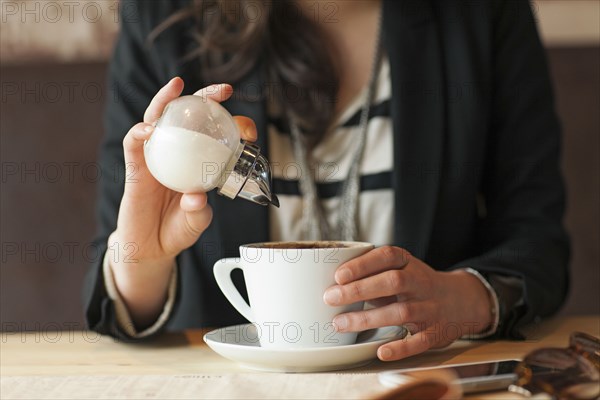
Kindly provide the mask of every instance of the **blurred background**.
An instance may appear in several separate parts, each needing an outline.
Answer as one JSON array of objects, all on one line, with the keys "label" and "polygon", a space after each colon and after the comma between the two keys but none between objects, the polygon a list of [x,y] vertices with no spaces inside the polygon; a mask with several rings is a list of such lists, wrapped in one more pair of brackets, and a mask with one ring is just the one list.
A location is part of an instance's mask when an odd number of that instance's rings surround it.
[{"label": "blurred background", "polygon": [[[0,135],[1,174],[0,217],[1,264],[0,275],[0,327],[1,331],[79,329],[84,327],[80,291],[82,280],[88,265],[101,256],[91,244],[95,228],[94,215],[95,184],[100,172],[95,163],[99,144],[103,133],[102,115],[107,93],[105,82],[106,67],[118,30],[120,2],[111,0],[89,1],[16,1],[0,0],[0,78],[1,82]],[[565,223],[571,235],[573,247],[571,292],[562,314],[600,314],[600,117],[600,0],[538,0],[532,5],[547,53],[557,100],[557,109],[563,124],[563,169],[568,187],[568,210]]]}]

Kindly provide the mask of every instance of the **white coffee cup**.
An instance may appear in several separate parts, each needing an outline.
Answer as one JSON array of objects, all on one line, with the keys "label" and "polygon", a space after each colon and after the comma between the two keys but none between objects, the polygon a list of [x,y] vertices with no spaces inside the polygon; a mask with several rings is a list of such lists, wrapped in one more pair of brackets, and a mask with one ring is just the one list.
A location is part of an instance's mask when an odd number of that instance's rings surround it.
[{"label": "white coffee cup", "polygon": [[[255,325],[261,347],[278,348],[300,348],[336,346],[354,344],[358,333],[337,333],[332,321],[337,314],[363,309],[364,301],[346,306],[333,307],[326,304],[323,299],[323,294],[328,287],[336,284],[334,277],[336,269],[342,264],[371,250],[373,245],[362,242],[281,242],[259,243],[240,246],[240,259],[230,258],[219,260],[214,266],[214,274],[219,287],[230,302],[242,315]],[[243,271],[250,304],[249,306],[235,287],[231,279],[231,273],[235,268]]]}]

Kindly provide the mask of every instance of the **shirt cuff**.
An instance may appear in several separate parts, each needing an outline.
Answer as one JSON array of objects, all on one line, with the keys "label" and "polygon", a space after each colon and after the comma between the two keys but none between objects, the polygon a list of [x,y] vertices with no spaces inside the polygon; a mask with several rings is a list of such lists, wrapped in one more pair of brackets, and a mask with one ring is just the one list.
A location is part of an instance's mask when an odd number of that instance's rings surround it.
[{"label": "shirt cuff", "polygon": [[490,298],[492,305],[490,312],[491,312],[493,320],[489,328],[485,332],[475,334],[473,333],[461,336],[462,339],[481,339],[489,337],[495,334],[498,329],[500,321],[500,315],[498,295],[486,278],[482,276],[479,272],[471,268],[464,268],[463,270],[479,279],[486,289]]},{"label": "shirt cuff", "polygon": [[131,318],[126,306],[117,289],[109,260],[109,254],[108,250],[105,254],[103,262],[103,271],[105,286],[109,297],[113,302],[115,309],[117,324],[126,334],[132,338],[139,339],[147,337],[155,333],[165,325],[172,311],[175,302],[177,286],[177,265],[174,266],[171,276],[168,288],[167,299],[163,310],[154,324],[142,331],[138,332]]}]

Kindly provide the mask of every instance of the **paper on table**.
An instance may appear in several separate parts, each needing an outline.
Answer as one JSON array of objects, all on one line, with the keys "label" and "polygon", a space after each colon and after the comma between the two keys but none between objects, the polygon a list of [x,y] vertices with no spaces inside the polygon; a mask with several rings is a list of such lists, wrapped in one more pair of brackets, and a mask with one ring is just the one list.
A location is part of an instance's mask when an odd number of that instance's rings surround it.
[{"label": "paper on table", "polygon": [[295,398],[308,399],[312,398],[319,399],[336,398],[353,399],[368,398],[387,389],[378,383],[376,374],[370,373],[279,374],[250,373],[232,374],[163,375],[130,375],[68,376],[10,376],[0,378],[0,391],[3,399],[106,399],[110,398],[129,399],[177,399],[210,398],[245,399],[251,398],[272,399]]}]

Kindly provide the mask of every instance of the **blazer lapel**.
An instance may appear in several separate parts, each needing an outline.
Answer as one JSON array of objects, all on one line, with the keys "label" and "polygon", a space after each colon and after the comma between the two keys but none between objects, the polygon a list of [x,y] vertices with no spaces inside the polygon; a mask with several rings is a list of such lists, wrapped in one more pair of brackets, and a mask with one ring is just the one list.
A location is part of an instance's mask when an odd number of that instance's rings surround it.
[{"label": "blazer lapel", "polygon": [[386,0],[383,4],[384,9],[383,26],[386,49],[390,64],[392,92],[391,114],[394,132],[394,163],[395,221],[394,240],[395,244],[406,248],[419,258],[426,257],[435,214],[442,163],[442,149],[445,123],[444,90],[445,86],[442,71],[442,60],[438,34],[430,2],[419,0],[396,1]]}]

